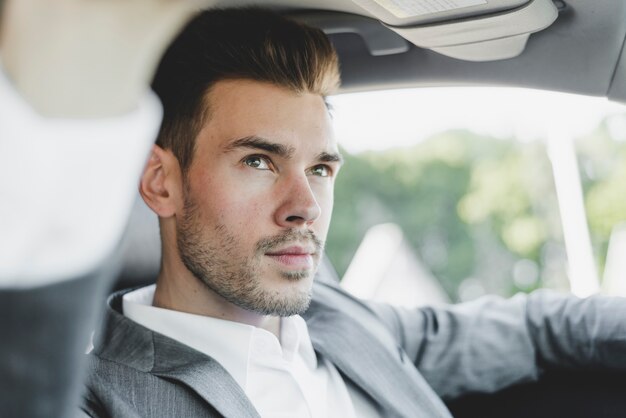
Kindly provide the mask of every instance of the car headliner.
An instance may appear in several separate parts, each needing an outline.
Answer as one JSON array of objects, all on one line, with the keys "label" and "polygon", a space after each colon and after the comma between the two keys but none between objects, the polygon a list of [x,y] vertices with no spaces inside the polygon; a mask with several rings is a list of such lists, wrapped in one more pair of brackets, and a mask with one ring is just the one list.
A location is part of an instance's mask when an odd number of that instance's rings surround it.
[{"label": "car headliner", "polygon": [[513,86],[553,90],[595,96],[605,96],[612,100],[626,103],[626,52],[624,46],[626,31],[626,0],[597,1],[581,0],[558,1],[560,12],[556,22],[543,31],[531,35],[525,51],[516,58],[490,62],[470,62],[447,57],[411,44],[405,52],[373,57],[366,45],[383,38],[386,42],[403,44],[404,40],[372,18],[371,14],[350,0],[214,0],[212,4],[219,7],[262,5],[293,14],[323,28],[330,36],[340,56],[344,92],[406,87],[472,85]]}]

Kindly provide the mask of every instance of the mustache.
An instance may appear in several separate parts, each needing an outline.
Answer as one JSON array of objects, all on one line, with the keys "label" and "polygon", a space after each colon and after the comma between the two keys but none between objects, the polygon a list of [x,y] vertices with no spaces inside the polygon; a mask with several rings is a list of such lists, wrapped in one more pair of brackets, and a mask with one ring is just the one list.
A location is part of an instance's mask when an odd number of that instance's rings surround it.
[{"label": "mustache", "polygon": [[260,240],[257,244],[257,251],[260,253],[266,253],[286,244],[310,244],[314,246],[316,254],[322,253],[324,248],[324,241],[320,240],[313,231],[300,231],[291,229],[277,235]]}]

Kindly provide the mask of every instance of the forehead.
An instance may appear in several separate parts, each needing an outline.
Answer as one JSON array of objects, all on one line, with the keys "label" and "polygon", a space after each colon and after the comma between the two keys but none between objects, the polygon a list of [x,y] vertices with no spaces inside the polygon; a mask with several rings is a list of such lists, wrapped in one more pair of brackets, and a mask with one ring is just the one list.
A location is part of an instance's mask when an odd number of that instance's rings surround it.
[{"label": "forehead", "polygon": [[259,136],[292,147],[297,152],[306,152],[337,151],[337,146],[334,138],[330,117],[324,99],[319,95],[308,93],[298,93],[272,84],[247,80],[224,80],[216,83],[207,94],[206,103],[208,110],[207,120],[198,137],[197,149],[206,148],[212,149],[225,147],[231,142],[238,139],[253,136]]}]

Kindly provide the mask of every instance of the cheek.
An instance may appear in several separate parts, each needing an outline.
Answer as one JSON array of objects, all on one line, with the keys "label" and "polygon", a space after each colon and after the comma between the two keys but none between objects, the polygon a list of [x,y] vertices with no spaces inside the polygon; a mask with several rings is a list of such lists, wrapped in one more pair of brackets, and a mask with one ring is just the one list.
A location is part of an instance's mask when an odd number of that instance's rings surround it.
[{"label": "cheek", "polygon": [[267,214],[263,213],[269,206],[267,200],[272,198],[254,181],[246,181],[246,179],[240,179],[235,175],[206,177],[197,182],[196,193],[203,208],[203,212],[206,217],[213,218],[215,222],[226,226],[230,229],[250,229],[255,225],[249,221],[258,219]]},{"label": "cheek", "polygon": [[331,180],[323,180],[321,179],[316,182],[311,182],[310,185],[318,203],[322,209],[332,209],[333,204],[334,192],[334,182]]},{"label": "cheek", "polygon": [[327,234],[331,219],[334,201],[333,185],[325,185],[327,186],[316,188],[315,193],[317,202],[320,208],[320,215],[314,225],[318,237],[325,240]]}]

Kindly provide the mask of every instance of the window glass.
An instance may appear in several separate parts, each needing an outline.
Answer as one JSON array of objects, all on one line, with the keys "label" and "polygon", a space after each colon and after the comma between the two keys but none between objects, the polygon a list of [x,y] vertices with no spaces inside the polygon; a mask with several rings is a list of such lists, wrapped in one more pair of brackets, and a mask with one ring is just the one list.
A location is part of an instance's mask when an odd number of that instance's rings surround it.
[{"label": "window glass", "polygon": [[[594,292],[604,276],[610,238],[626,214],[626,119],[623,106],[603,99],[532,90],[493,88],[435,88],[347,94],[330,98],[337,138],[347,159],[337,181],[334,214],[327,245],[328,255],[347,284],[359,281],[364,297],[407,298],[415,275],[419,283],[413,293],[424,293],[427,299],[468,300],[489,292],[506,296],[545,287],[574,291],[582,295]],[[613,274],[622,267],[610,262]],[[381,285],[386,279],[395,285]]]}]

